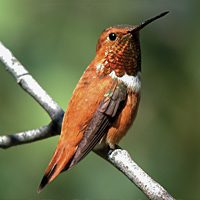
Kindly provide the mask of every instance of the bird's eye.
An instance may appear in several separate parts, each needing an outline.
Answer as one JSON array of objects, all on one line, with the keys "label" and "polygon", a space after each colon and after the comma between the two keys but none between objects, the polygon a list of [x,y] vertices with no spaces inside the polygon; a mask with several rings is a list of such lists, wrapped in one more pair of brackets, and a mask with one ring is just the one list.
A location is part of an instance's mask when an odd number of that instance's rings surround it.
[{"label": "bird's eye", "polygon": [[117,40],[116,39],[117,37],[115,33],[110,33],[109,36],[108,36],[111,41]]}]

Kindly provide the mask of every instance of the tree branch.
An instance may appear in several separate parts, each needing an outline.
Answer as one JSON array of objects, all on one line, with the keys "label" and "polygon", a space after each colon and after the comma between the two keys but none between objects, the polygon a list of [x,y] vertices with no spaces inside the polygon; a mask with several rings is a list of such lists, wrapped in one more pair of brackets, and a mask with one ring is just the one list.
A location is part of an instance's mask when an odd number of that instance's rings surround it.
[{"label": "tree branch", "polygon": [[[55,135],[60,134],[61,126],[64,113],[62,109],[41,87],[33,78],[29,73],[4,45],[0,41],[0,59],[4,64],[6,68],[13,76],[16,80],[19,85],[40,104],[43,109],[47,112],[52,120],[49,125],[43,126],[37,129],[27,131],[11,135],[0,136],[0,147],[5,149],[13,146],[22,144],[29,143],[50,137]],[[109,149],[99,150],[94,152],[109,162],[118,169],[138,187],[149,199],[156,200],[173,200],[174,198],[160,185],[156,182],[139,167],[131,158],[127,151],[118,148],[114,150]]]},{"label": "tree branch", "polygon": [[0,59],[4,64],[6,66],[6,70],[10,72],[12,76],[16,79],[17,83],[30,95],[36,100],[49,115],[52,119],[56,118],[57,113],[62,113],[63,111],[60,107],[47,93],[37,82],[29,73],[24,67],[12,54],[0,41]]},{"label": "tree branch", "polygon": [[115,167],[125,175],[126,175],[128,179],[136,185],[139,189],[145,193],[148,198],[154,200],[174,200],[174,198],[159,184],[155,181],[137,165],[133,160],[127,151],[122,149],[118,146],[115,150],[108,149],[98,150],[94,152],[96,153],[103,158],[108,161]]},{"label": "tree branch", "polygon": [[12,147],[18,145],[29,143],[39,140],[45,139],[52,136],[57,135],[53,131],[50,123],[49,125],[43,126],[37,129],[25,131],[26,132],[22,132],[11,135],[8,135],[0,136],[0,148],[6,149],[10,147]]}]

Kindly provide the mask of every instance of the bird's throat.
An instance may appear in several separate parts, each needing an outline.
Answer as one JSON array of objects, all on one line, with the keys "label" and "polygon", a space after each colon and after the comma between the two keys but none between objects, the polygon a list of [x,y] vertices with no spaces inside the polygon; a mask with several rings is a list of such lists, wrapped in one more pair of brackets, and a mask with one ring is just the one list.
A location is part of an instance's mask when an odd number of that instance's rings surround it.
[{"label": "bird's throat", "polygon": [[112,72],[108,75],[114,79],[116,79],[120,82],[121,82],[129,89],[133,92],[138,93],[140,93],[141,87],[141,72],[139,72],[134,76],[126,74],[121,77],[117,77],[114,71]]}]

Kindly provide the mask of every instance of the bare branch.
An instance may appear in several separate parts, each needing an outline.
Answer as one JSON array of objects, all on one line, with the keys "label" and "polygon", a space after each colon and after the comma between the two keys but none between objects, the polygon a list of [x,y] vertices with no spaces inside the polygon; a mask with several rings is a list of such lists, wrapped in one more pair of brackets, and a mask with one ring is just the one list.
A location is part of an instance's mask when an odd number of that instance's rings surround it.
[{"label": "bare branch", "polygon": [[52,136],[56,135],[57,134],[53,131],[52,126],[50,123],[49,125],[43,126],[37,129],[27,131],[18,133],[12,135],[8,135],[0,136],[0,148],[6,149],[10,147],[12,147],[18,145],[29,143],[39,140],[45,139]]},{"label": "bare branch", "polygon": [[52,119],[54,119],[57,114],[61,112],[62,113],[63,112],[59,105],[47,94],[37,82],[29,73],[23,66],[12,54],[0,41],[0,59],[5,65],[6,66],[6,70],[9,71],[16,80],[19,85],[29,94],[42,106]]},{"label": "bare branch", "polygon": [[155,200],[173,200],[174,198],[160,185],[156,182],[147,174],[132,160],[130,156],[126,150],[117,149],[110,154],[109,154],[108,158],[111,163],[129,178],[132,182],[136,184],[138,188],[142,190],[148,197],[149,198]]},{"label": "bare branch", "polygon": [[[21,64],[4,45],[0,42],[0,60],[5,64],[6,68],[14,77],[19,85],[39,103],[46,111],[50,116],[52,120],[50,124],[39,128],[34,130],[31,130],[11,135],[0,136],[0,147],[5,149],[13,146],[22,144],[29,143],[50,137],[56,135],[60,133],[63,116],[64,112],[60,106],[49,96],[33,78],[25,68]],[[156,182],[139,167],[131,158],[127,151],[123,150],[118,148],[114,150],[108,149],[94,150],[97,154],[109,162],[118,169],[141,190],[144,192],[149,199],[156,200],[174,200],[174,198],[160,185]]]},{"label": "bare branch", "polygon": [[122,149],[118,146],[117,146],[115,150],[112,150],[108,148],[94,150],[97,154],[109,162],[120,171],[132,182],[150,199],[153,200],[175,200],[162,186],[155,181],[146,173],[133,161],[131,157],[127,151]]}]

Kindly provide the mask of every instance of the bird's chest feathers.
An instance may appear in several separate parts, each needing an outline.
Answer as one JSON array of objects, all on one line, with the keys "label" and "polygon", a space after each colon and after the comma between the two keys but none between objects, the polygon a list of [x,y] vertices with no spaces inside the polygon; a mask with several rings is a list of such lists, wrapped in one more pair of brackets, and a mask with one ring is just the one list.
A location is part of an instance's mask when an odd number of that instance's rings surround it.
[{"label": "bird's chest feathers", "polygon": [[[140,99],[141,81],[141,72],[139,71],[134,75],[128,75],[126,72],[123,76],[119,77],[113,69],[107,76],[108,77],[109,77],[114,81],[118,82],[119,86],[120,84],[124,85],[127,91],[127,99],[124,107],[121,112],[112,126],[109,130],[106,137],[106,143],[107,143],[112,146],[113,144],[117,144],[119,141],[125,134],[133,122],[137,113],[139,103]],[[100,64],[96,66],[97,75],[101,74],[102,70],[103,72],[104,66]],[[101,76],[102,75],[98,76],[101,77]]]},{"label": "bird's chest feathers", "polygon": [[[136,93],[140,93],[141,87],[141,72],[139,71],[135,74],[137,75],[129,75],[126,73],[122,76],[119,77],[114,70],[111,70],[109,74],[107,76],[111,77],[114,80],[118,80],[118,81],[123,83],[127,88],[128,90],[132,90],[131,91]],[[96,65],[96,70],[97,76],[102,77],[104,76],[104,71],[105,66],[101,63],[100,63]]]}]

